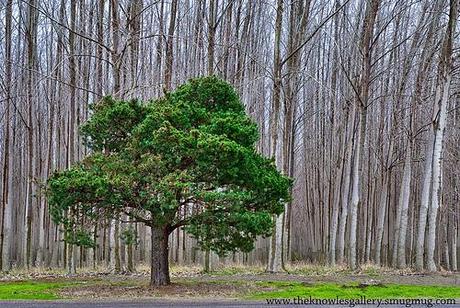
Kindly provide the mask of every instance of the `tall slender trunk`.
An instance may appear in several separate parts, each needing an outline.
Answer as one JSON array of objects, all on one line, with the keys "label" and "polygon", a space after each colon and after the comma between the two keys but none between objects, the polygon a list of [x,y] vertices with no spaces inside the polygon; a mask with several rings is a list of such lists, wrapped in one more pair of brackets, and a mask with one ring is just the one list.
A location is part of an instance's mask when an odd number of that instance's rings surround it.
[{"label": "tall slender trunk", "polygon": [[162,66],[163,58],[163,52],[164,30],[164,0],[160,0],[159,7],[159,15],[158,22],[159,34],[158,39],[156,43],[156,48],[155,66],[157,70],[156,79],[160,85],[163,80],[162,75],[163,77],[163,64]]},{"label": "tall slender trunk", "polygon": [[[72,244],[69,244],[67,250],[67,255],[68,253],[67,260],[68,264],[67,265],[69,274],[76,274],[76,267],[77,251],[76,246]],[[75,234],[72,235],[75,236]]]},{"label": "tall slender trunk", "polygon": [[28,76],[27,80],[28,86],[28,93],[27,97],[28,109],[28,140],[28,177],[27,194],[26,217],[25,248],[25,263],[27,268],[29,268],[32,261],[32,230],[33,208],[33,196],[35,193],[35,186],[34,182],[35,172],[35,158],[34,135],[34,121],[33,119],[35,110],[34,103],[34,94],[36,90],[34,87],[34,72],[36,69],[36,47],[37,21],[36,2],[35,0],[31,0],[28,9],[27,31],[26,35],[27,39]]},{"label": "tall slender trunk", "polygon": [[[137,87],[138,63],[140,47],[141,23],[141,15],[143,7],[143,0],[131,0],[129,7],[129,20],[128,29],[130,32],[130,36],[132,43],[130,47],[130,59],[131,69],[130,73],[131,81],[130,89],[134,89]],[[129,226],[132,226],[131,222]]]},{"label": "tall slender trunk", "polygon": [[[354,142],[353,132],[354,130],[355,117],[353,111],[352,120],[349,126],[350,129],[345,130],[344,134],[346,139],[348,138],[347,145],[345,146],[344,161],[344,177],[342,186],[341,209],[339,224],[337,246],[337,262],[341,265],[344,261],[345,243],[346,223],[347,225],[349,199],[351,170],[352,162],[352,154]],[[347,120],[349,117],[349,111],[347,111]],[[348,133],[351,135],[347,137]]]},{"label": "tall slender trunk", "polygon": [[114,267],[115,273],[120,273],[121,271],[121,266],[120,247],[120,222],[118,219],[114,221],[114,256],[115,258],[114,263]]},{"label": "tall slender trunk", "polygon": [[[450,249],[451,253],[450,258],[451,258],[450,262],[452,271],[457,271],[457,252],[458,230],[458,219],[455,215],[455,213],[448,213],[449,216],[451,220],[451,228],[448,233],[450,233],[448,235],[450,238]],[[458,198],[457,200],[457,205],[458,203]]]},{"label": "tall slender trunk", "polygon": [[[280,108],[281,84],[281,60],[280,56],[281,42],[282,18],[283,14],[283,0],[278,0],[277,3],[275,27],[274,65],[273,73],[274,72],[272,107],[271,132],[271,157],[274,158],[277,163],[278,167],[281,166],[279,157],[277,157],[278,135],[278,129]],[[282,243],[283,221],[283,215],[274,216],[275,225],[270,242],[269,255],[268,259],[267,272],[279,272],[282,268]]]},{"label": "tall slender trunk", "polygon": [[358,211],[361,201],[360,191],[361,191],[360,177],[362,176],[362,154],[364,150],[367,116],[365,109],[361,107],[359,114],[359,121],[357,143],[353,165],[352,182],[352,189],[350,213],[350,217],[349,258],[348,262],[351,269],[354,270],[357,268],[357,217]]},{"label": "tall slender trunk", "polygon": [[380,0],[371,0],[366,7],[366,14],[363,27],[363,31],[360,46],[363,57],[359,88],[357,103],[359,107],[359,121],[357,141],[353,171],[353,184],[351,205],[350,214],[350,242],[349,265],[352,270],[357,269],[357,219],[358,209],[361,203],[361,176],[363,176],[362,169],[367,127],[367,108],[369,96],[369,89],[371,69],[371,43],[373,38],[374,26],[378,10],[380,4]]},{"label": "tall slender trunk", "polygon": [[12,0],[8,0],[6,4],[5,19],[5,91],[6,96],[5,107],[6,109],[4,123],[4,144],[3,149],[4,153],[2,187],[2,222],[1,239],[0,262],[0,271],[6,271],[10,270],[11,264],[10,255],[12,236],[11,237],[12,229],[13,208],[12,187],[13,180],[12,165],[12,160],[10,157],[10,148],[12,149],[10,138],[11,96],[12,60],[11,56],[12,30],[12,8],[13,2]]},{"label": "tall slender trunk", "polygon": [[381,263],[381,249],[383,237],[384,227],[388,195],[388,190],[390,183],[390,179],[391,175],[389,171],[385,170],[383,172],[382,190],[381,192],[379,206],[377,220],[377,230],[375,248],[375,263],[379,266]]},{"label": "tall slender trunk", "polygon": [[121,84],[120,80],[121,76],[120,74],[122,62],[122,59],[119,50],[120,23],[119,18],[118,9],[119,3],[115,0],[111,0],[110,3],[112,16],[111,20],[112,30],[112,52],[111,50],[112,61],[113,85],[113,95],[118,97],[122,94],[120,92],[121,90]]},{"label": "tall slender trunk", "polygon": [[166,42],[166,47],[165,56],[166,60],[164,80],[164,87],[168,92],[171,88],[171,84],[173,64],[173,41],[176,24],[177,4],[178,0],[172,0],[171,7],[168,34]]},{"label": "tall slender trunk", "polygon": [[428,142],[426,150],[425,161],[423,184],[420,204],[417,237],[415,248],[416,250],[416,255],[415,266],[418,271],[422,271],[424,267],[424,257],[425,237],[427,220],[428,208],[431,197],[432,168],[433,142],[433,136],[429,136],[431,137]]},{"label": "tall slender trunk", "polygon": [[214,73],[214,65],[215,41],[215,37],[217,25],[216,21],[217,9],[217,1],[215,0],[210,0],[209,3],[209,9],[208,32],[208,63],[207,74],[209,75],[213,75]]},{"label": "tall slender trunk", "polygon": [[330,232],[329,253],[329,264],[333,267],[336,263],[336,247],[337,231],[339,211],[339,207],[341,198],[340,195],[341,189],[341,185],[343,178],[343,167],[344,163],[343,159],[340,159],[339,165],[337,169],[335,182],[334,189],[333,208],[331,222]]},{"label": "tall slender trunk", "polygon": [[[69,168],[75,162],[75,137],[76,127],[75,123],[76,113],[76,72],[75,49],[75,41],[76,21],[76,10],[77,0],[71,0],[70,5],[70,20],[69,43],[69,60],[70,80],[69,84],[70,88],[70,100],[68,128],[68,143],[67,162]],[[74,274],[76,271],[76,249],[71,242],[68,249],[68,272]]]},{"label": "tall slender trunk", "polygon": [[[333,196],[329,201],[332,208],[332,213],[331,222],[329,230],[329,248],[328,261],[330,265],[334,266],[336,263],[336,245],[338,221],[340,201],[341,184],[343,178],[344,160],[339,153],[339,158],[337,160],[337,164],[335,168],[335,183],[332,185],[334,173],[333,170],[333,165],[331,162],[330,177],[329,181],[334,188]],[[330,159],[333,159],[333,148],[335,145],[336,135],[340,135],[340,139],[338,149],[345,148],[340,126],[337,132],[335,130],[336,122],[335,117],[335,107],[337,99],[337,81],[338,75],[337,73],[339,68],[338,63],[338,46],[334,46],[333,51],[331,85],[332,90],[330,103],[331,109],[331,122],[329,151]],[[334,19],[334,40],[338,43],[339,29],[339,15],[337,14]],[[337,10],[340,6],[340,1],[336,0],[335,5]],[[330,187],[330,196],[333,189]],[[345,117],[348,118],[348,112]]]},{"label": "tall slender trunk", "polygon": [[97,26],[97,38],[98,44],[96,48],[96,55],[97,59],[96,66],[96,72],[97,76],[96,83],[96,92],[100,99],[103,95],[103,88],[104,90],[103,83],[103,32],[104,12],[105,0],[98,0],[98,12],[97,17],[98,15]]},{"label": "tall slender trunk", "polygon": [[[411,175],[412,171],[412,141],[410,135],[409,137],[404,165],[403,177],[401,186],[400,197],[400,215],[399,230],[398,237],[395,239],[397,243],[397,267],[400,268],[406,268],[406,236],[407,232],[408,212],[410,196]],[[396,260],[393,260],[394,263]]]},{"label": "tall slender trunk", "polygon": [[[452,47],[454,34],[457,20],[458,0],[451,0],[450,5],[449,20],[442,45],[440,60],[438,66],[438,73],[436,85],[435,100],[435,104],[432,127],[433,139],[433,144],[431,162],[432,165],[431,170],[431,202],[429,202],[428,214],[428,224],[426,253],[427,269],[430,271],[436,271],[436,265],[434,259],[434,255],[436,235],[436,226],[438,209],[441,198],[442,185],[441,180],[442,158],[444,135],[447,117],[447,106],[452,75]],[[425,173],[429,174],[428,169]]]}]

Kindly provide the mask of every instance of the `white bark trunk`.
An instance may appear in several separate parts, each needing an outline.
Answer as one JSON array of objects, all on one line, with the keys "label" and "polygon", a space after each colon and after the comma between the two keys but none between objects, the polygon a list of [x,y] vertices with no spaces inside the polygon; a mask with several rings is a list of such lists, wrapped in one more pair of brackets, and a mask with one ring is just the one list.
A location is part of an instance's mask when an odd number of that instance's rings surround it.
[{"label": "white bark trunk", "polygon": [[377,265],[381,265],[381,250],[384,228],[384,224],[385,220],[387,203],[389,179],[390,175],[388,171],[384,171],[384,179],[382,185],[382,189],[380,197],[379,207],[377,221],[377,228],[376,226],[377,231],[375,249],[375,261]]},{"label": "white bark trunk", "polygon": [[442,159],[442,155],[444,132],[446,126],[447,110],[447,103],[449,92],[451,77],[450,72],[449,72],[443,84],[438,85],[435,98],[439,105],[438,112],[439,117],[437,127],[435,127],[435,140],[433,150],[432,165],[433,163],[432,182],[432,196],[429,210],[426,254],[427,252],[427,269],[430,271],[436,271],[436,265],[434,259],[434,255],[436,235],[436,225],[437,217],[441,195],[441,179]]},{"label": "white bark trunk", "polygon": [[428,142],[425,157],[425,168],[420,207],[419,212],[419,216],[417,236],[416,245],[416,259],[415,263],[417,271],[422,271],[424,267],[424,258],[425,236],[426,227],[427,219],[428,207],[431,195],[432,171],[433,140],[432,136]]},{"label": "white bark trunk", "polygon": [[[353,181],[350,214],[350,232],[349,245],[350,249],[349,254],[349,258],[348,262],[351,269],[354,270],[357,268],[356,242],[357,238],[357,218],[358,208],[360,201],[359,191],[360,189],[360,176],[359,172],[360,158],[360,152],[361,148],[359,142],[360,139],[364,137],[361,136],[361,128],[358,131],[358,145],[357,145],[354,159],[353,174]],[[360,128],[362,124],[362,118],[360,121]]]},{"label": "white bark trunk", "polygon": [[12,265],[11,262],[11,253],[13,237],[12,238],[13,228],[12,230],[13,224],[13,173],[11,172],[13,167],[13,160],[10,159],[8,163],[9,167],[8,172],[8,182],[3,184],[8,186],[8,193],[6,197],[7,202],[4,209],[3,234],[4,232],[3,242],[2,271],[9,271]]},{"label": "white bark trunk", "polygon": [[[350,135],[349,140],[347,147],[346,154],[344,176],[342,190],[341,209],[341,213],[339,223],[338,237],[337,250],[337,262],[341,265],[344,261],[345,239],[346,226],[348,214],[349,191],[350,189],[350,179],[352,159],[353,138]],[[354,122],[355,117],[354,115],[350,118],[354,119],[351,122],[349,131],[353,134]]]},{"label": "white bark trunk", "polygon": [[334,196],[332,218],[330,229],[330,241],[329,264],[334,267],[336,263],[336,243],[337,233],[338,219],[340,200],[340,185],[342,176],[343,164],[342,162],[341,165],[336,175],[335,191]]},{"label": "white bark trunk", "polygon": [[403,177],[401,188],[400,197],[400,205],[401,209],[400,213],[399,232],[397,259],[397,265],[400,269],[406,267],[406,236],[407,232],[408,212],[410,196],[411,176],[412,168],[411,164],[412,160],[412,149],[411,140],[409,140],[405,159]]},{"label": "white bark trunk", "polygon": [[116,259],[115,252],[115,221],[113,220],[110,221],[109,238],[109,245],[110,265],[110,270],[115,270],[116,263],[115,260]]},{"label": "white bark trunk", "polygon": [[272,237],[270,241],[270,245],[268,263],[266,271],[268,272],[275,273],[282,271],[282,246],[281,248],[282,243],[283,221],[283,214],[276,216],[275,227]]},{"label": "white bark trunk", "polygon": [[44,224],[45,214],[45,199],[43,199],[40,205],[39,214],[39,243],[37,251],[37,266],[43,266],[45,261],[45,228]]}]

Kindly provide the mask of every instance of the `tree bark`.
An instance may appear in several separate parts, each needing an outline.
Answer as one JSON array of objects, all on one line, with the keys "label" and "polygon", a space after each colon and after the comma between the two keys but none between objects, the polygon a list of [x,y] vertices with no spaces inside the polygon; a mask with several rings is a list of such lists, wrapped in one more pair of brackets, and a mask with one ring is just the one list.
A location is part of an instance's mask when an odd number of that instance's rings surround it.
[{"label": "tree bark", "polygon": [[173,65],[173,40],[174,36],[177,10],[177,0],[172,0],[171,7],[171,11],[169,24],[168,35],[166,43],[166,48],[165,55],[166,61],[165,70],[164,87],[168,92],[171,88],[172,71]]},{"label": "tree bark", "polygon": [[[274,65],[273,72],[274,77],[273,86],[273,91],[271,128],[271,138],[272,142],[271,147],[271,156],[277,163],[277,167],[281,166],[280,160],[277,156],[278,136],[278,129],[280,109],[281,83],[281,66],[280,62],[281,60],[280,56],[283,8],[283,0],[278,0],[277,3],[275,27]],[[269,257],[267,268],[267,272],[279,272],[282,268],[282,243],[283,221],[283,215],[274,216],[275,225],[270,242]]]},{"label": "tree bark", "polygon": [[9,271],[11,266],[10,255],[12,236],[13,211],[12,184],[13,180],[12,167],[12,160],[10,157],[11,142],[10,135],[11,98],[12,60],[11,56],[12,30],[12,8],[13,2],[12,0],[8,0],[6,4],[5,21],[5,87],[6,97],[5,106],[6,108],[4,124],[4,144],[3,148],[4,154],[2,188],[2,222],[1,239],[0,262],[0,271]]},{"label": "tree bark", "polygon": [[217,6],[218,4],[216,0],[210,0],[209,3],[209,9],[208,32],[208,63],[207,74],[209,75],[213,75],[214,73],[214,65],[215,41],[215,37],[217,25],[216,20],[217,10]]},{"label": "tree bark", "polygon": [[447,106],[452,75],[452,47],[454,34],[457,20],[458,0],[451,0],[450,5],[449,20],[443,42],[440,60],[438,67],[438,76],[435,97],[435,105],[432,128],[434,134],[434,138],[432,160],[432,187],[431,200],[429,208],[427,240],[427,245],[426,249],[427,257],[427,269],[430,271],[436,271],[437,268],[434,259],[434,255],[436,236],[436,225],[438,209],[442,198],[441,194],[442,190],[441,175],[443,159],[442,157],[443,149],[444,134],[447,118]]},{"label": "tree bark", "polygon": [[165,226],[151,226],[151,275],[150,286],[162,286],[170,284],[169,265],[169,261],[168,257],[169,253],[168,243],[169,229]]},{"label": "tree bark", "polygon": [[[344,132],[345,139],[349,138],[345,147],[344,156],[344,178],[342,182],[341,212],[340,216],[338,233],[337,246],[337,262],[341,265],[344,261],[345,243],[345,239],[346,227],[348,215],[351,171],[352,161],[352,153],[354,142],[353,132],[354,128],[355,119],[354,112],[353,112],[349,126]],[[346,137],[349,132],[350,136]],[[347,116],[347,120],[350,118]],[[349,114],[349,111],[346,112]]]},{"label": "tree bark", "polygon": [[27,28],[26,32],[27,42],[28,75],[27,79],[28,87],[27,86],[28,122],[27,126],[28,134],[28,168],[28,175],[26,215],[26,232],[24,232],[25,238],[25,263],[27,268],[31,267],[32,257],[32,243],[33,197],[35,193],[35,155],[34,138],[34,117],[35,109],[34,94],[35,90],[34,79],[35,81],[34,71],[36,71],[36,60],[37,52],[36,48],[37,38],[37,22],[38,16],[35,8],[36,4],[36,0],[31,0],[29,4],[27,20]]},{"label": "tree bark", "polygon": [[368,3],[366,10],[366,14],[363,27],[363,32],[360,46],[363,57],[362,62],[362,67],[360,79],[360,91],[358,95],[357,103],[359,107],[359,121],[357,143],[353,172],[353,182],[352,197],[350,213],[350,242],[349,265],[352,270],[357,269],[357,219],[358,209],[361,203],[361,176],[363,176],[362,167],[363,163],[364,147],[366,138],[367,114],[367,107],[369,96],[369,88],[371,68],[371,44],[373,37],[374,26],[380,2],[380,0],[373,0]]},{"label": "tree bark", "polygon": [[412,139],[413,138],[409,137],[408,144],[406,151],[406,155],[404,165],[402,184],[400,194],[400,215],[399,232],[395,233],[399,236],[394,240],[398,242],[397,247],[397,267],[402,268],[406,267],[406,236],[407,232],[408,212],[410,195],[410,191],[412,168]]}]

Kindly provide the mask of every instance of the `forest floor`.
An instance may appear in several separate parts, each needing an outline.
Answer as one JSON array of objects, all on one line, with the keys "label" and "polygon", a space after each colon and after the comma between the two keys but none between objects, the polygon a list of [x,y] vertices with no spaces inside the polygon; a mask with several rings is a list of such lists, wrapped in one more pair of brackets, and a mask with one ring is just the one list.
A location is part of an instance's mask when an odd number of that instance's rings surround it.
[{"label": "forest floor", "polygon": [[200,267],[187,267],[171,266],[172,285],[159,288],[152,288],[148,286],[149,275],[147,267],[139,267],[136,273],[128,274],[117,274],[101,271],[81,270],[79,274],[70,276],[63,272],[37,269],[31,272],[14,271],[7,274],[0,274],[0,300],[20,299],[25,300],[55,300],[59,299],[76,300],[90,300],[148,298],[177,300],[178,299],[231,299],[260,300],[268,298],[282,298],[311,295],[320,298],[333,298],[337,296],[345,298],[357,298],[361,296],[380,298],[460,298],[460,273],[441,272],[435,273],[415,273],[411,271],[398,271],[366,265],[359,271],[350,271],[345,268],[304,265],[297,265],[289,268],[288,272],[280,274],[265,273],[262,267],[229,266],[220,268],[208,274],[202,273]]}]

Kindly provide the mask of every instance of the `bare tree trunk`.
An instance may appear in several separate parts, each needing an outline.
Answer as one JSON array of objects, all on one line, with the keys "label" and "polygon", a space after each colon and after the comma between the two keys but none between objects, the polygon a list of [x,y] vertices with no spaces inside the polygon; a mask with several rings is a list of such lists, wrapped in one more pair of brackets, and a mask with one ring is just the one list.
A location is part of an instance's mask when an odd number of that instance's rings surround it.
[{"label": "bare tree trunk", "polygon": [[398,243],[397,246],[397,264],[398,268],[406,268],[406,237],[407,231],[408,213],[410,193],[411,178],[412,168],[412,142],[411,137],[409,137],[404,165],[402,184],[400,194],[400,213],[399,232],[395,232],[399,236],[394,240]]},{"label": "bare tree trunk", "polygon": [[113,83],[113,96],[121,96],[120,90],[121,92],[120,72],[122,63],[122,59],[121,55],[119,51],[119,38],[120,24],[118,10],[119,3],[115,0],[110,0],[111,10],[112,16],[111,20],[112,30],[112,48],[111,55],[112,53]]},{"label": "bare tree trunk", "polygon": [[351,205],[350,214],[350,252],[349,265],[352,270],[357,269],[357,250],[356,246],[357,236],[357,217],[358,209],[361,203],[361,190],[360,177],[363,176],[362,169],[365,142],[366,138],[367,115],[367,111],[369,95],[369,88],[371,68],[371,42],[373,38],[374,25],[380,2],[379,0],[371,0],[366,7],[366,14],[364,22],[362,38],[360,46],[363,57],[362,62],[362,68],[360,80],[360,91],[358,95],[357,103],[359,107],[359,120],[357,142],[353,172],[353,184]]},{"label": "bare tree trunk", "polygon": [[164,87],[167,92],[171,89],[171,84],[173,64],[173,41],[176,24],[177,4],[178,0],[172,0],[169,25],[167,41],[166,42],[166,50],[165,55],[166,61],[165,72]]},{"label": "bare tree trunk", "polygon": [[103,96],[103,66],[103,32],[104,12],[105,0],[98,0],[98,8],[97,31],[97,39],[98,43],[96,49],[96,58],[97,56],[96,65],[96,71],[97,75],[96,84],[96,92],[99,96],[99,98]]},{"label": "bare tree trunk", "polygon": [[419,214],[418,229],[416,245],[416,263],[415,263],[417,271],[422,271],[424,267],[424,256],[425,238],[428,208],[431,197],[432,170],[433,143],[433,139],[431,135],[426,149],[425,161],[424,176]]},{"label": "bare tree trunk", "polygon": [[375,252],[375,262],[377,265],[381,265],[381,249],[384,229],[384,225],[387,205],[388,193],[390,183],[390,179],[391,175],[389,171],[385,170],[383,173],[382,189],[380,197],[379,208],[377,219],[377,231],[375,247],[376,251]]},{"label": "bare tree trunk", "polygon": [[[274,75],[273,88],[272,108],[271,131],[271,138],[272,142],[271,149],[271,156],[280,166],[280,158],[277,159],[278,133],[279,115],[280,111],[281,79],[281,59],[280,55],[282,22],[283,12],[283,0],[278,0],[277,3],[276,13],[275,30],[274,64],[273,75]],[[275,223],[275,227],[273,231],[270,243],[267,272],[279,272],[282,268],[282,249],[283,215],[274,216]]]},{"label": "bare tree trunk", "polygon": [[[348,139],[347,143],[345,147],[344,158],[343,156],[345,166],[343,184],[342,188],[341,209],[341,213],[339,223],[338,237],[337,252],[337,261],[340,265],[344,262],[345,242],[346,225],[347,223],[349,198],[350,186],[351,174],[352,158],[352,154],[354,142],[353,132],[355,124],[355,116],[353,111],[351,118],[352,118],[351,123],[349,126],[350,129],[346,129],[344,133],[345,135],[345,139]],[[349,110],[347,110],[347,123],[349,118]],[[351,135],[347,137],[348,133]]]},{"label": "bare tree trunk", "polygon": [[5,15],[5,61],[5,90],[6,98],[5,102],[4,137],[4,143],[3,148],[4,154],[3,167],[2,190],[2,221],[1,240],[0,263],[0,271],[9,271],[11,267],[11,244],[13,239],[11,235],[13,222],[13,210],[12,185],[13,181],[12,164],[12,160],[9,155],[12,148],[10,136],[11,99],[12,59],[11,55],[12,33],[12,10],[13,4],[12,0],[7,0]]},{"label": "bare tree trunk", "polygon": [[27,44],[28,76],[27,80],[28,84],[28,93],[27,97],[28,109],[28,122],[27,126],[28,132],[28,175],[26,216],[25,249],[25,263],[28,270],[32,264],[32,240],[33,196],[35,193],[35,159],[34,136],[34,121],[33,119],[35,111],[34,95],[35,91],[34,79],[34,71],[36,71],[36,47],[37,23],[36,0],[31,0],[28,6],[27,23],[26,30]]},{"label": "bare tree trunk", "polygon": [[432,130],[434,136],[432,160],[432,195],[429,207],[426,255],[427,259],[427,269],[430,271],[436,271],[436,265],[434,259],[434,255],[436,235],[436,224],[439,205],[441,198],[441,172],[443,159],[442,158],[444,135],[444,131],[446,126],[447,110],[447,106],[452,75],[452,44],[457,20],[458,0],[451,0],[450,5],[449,20],[443,41],[440,60],[438,66],[438,71],[435,98],[435,105],[433,117]]},{"label": "bare tree trunk", "polygon": [[450,254],[451,259],[450,262],[452,271],[456,271],[458,270],[457,263],[457,246],[458,226],[458,221],[454,215],[456,214],[454,213],[450,213],[450,215],[448,214],[451,220],[451,224],[452,226],[448,233],[450,233],[448,235],[450,238],[450,246],[451,256]]},{"label": "bare tree trunk", "polygon": [[121,266],[120,247],[120,230],[119,232],[120,227],[120,223],[118,219],[117,218],[114,222],[114,256],[115,258],[114,263],[114,267],[115,273],[120,273],[121,271]]},{"label": "bare tree trunk", "polygon": [[[340,197],[342,178],[343,180],[344,158],[339,156],[335,170],[335,182],[333,186],[335,191],[332,199],[330,199],[332,210],[331,224],[329,229],[329,264],[333,266],[336,264],[336,245],[339,209],[341,199]],[[338,148],[346,148],[344,144],[344,139],[339,127],[337,132],[335,131],[336,121],[335,108],[337,95],[338,63],[338,46],[333,46],[333,64],[331,82],[331,121],[332,128],[330,129],[331,133],[330,138],[330,159],[333,159],[333,148],[335,144],[336,134],[341,136]],[[339,40],[339,15],[337,14],[334,19],[334,39],[337,43]],[[330,182],[332,185],[333,178],[332,162],[331,164],[330,177]],[[340,1],[336,0],[335,4],[336,10],[340,7]],[[348,108],[347,110],[346,117],[348,117]],[[329,190],[332,191],[332,186]],[[344,153],[341,155],[345,155],[345,151]]]},{"label": "bare tree trunk", "polygon": [[213,75],[214,73],[214,65],[215,41],[215,37],[217,25],[216,18],[217,13],[218,1],[216,0],[210,0],[209,3],[209,9],[208,32],[208,67],[207,71],[208,75]]}]

